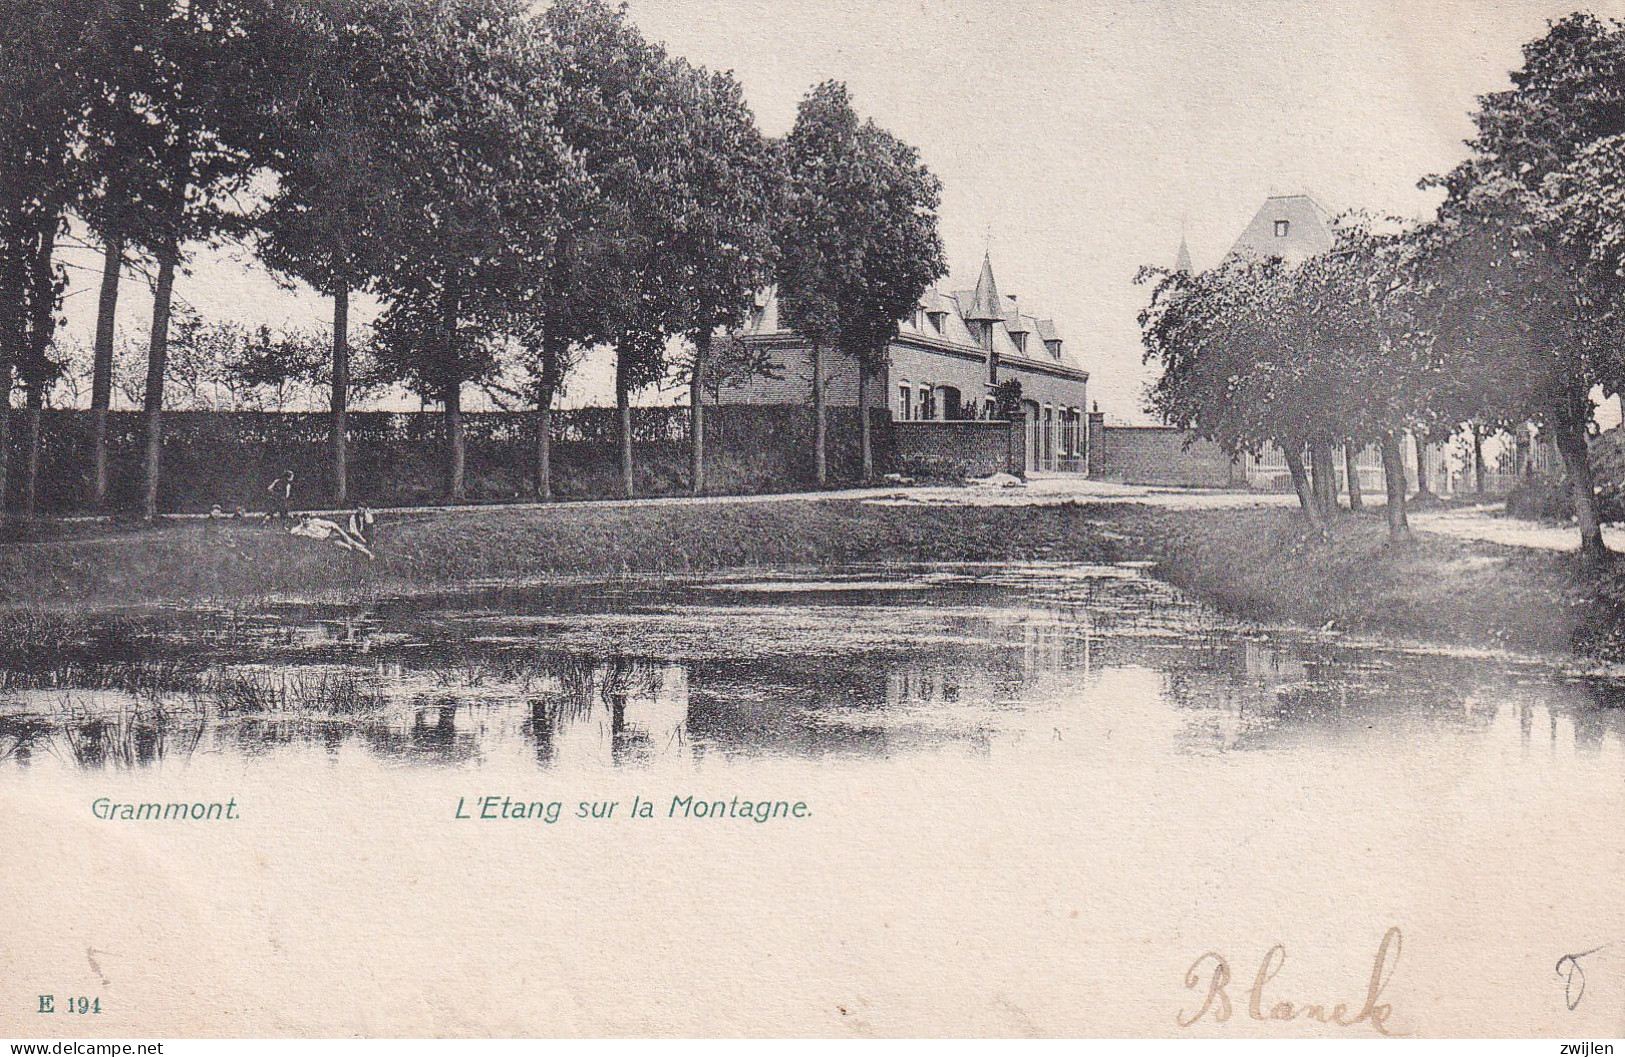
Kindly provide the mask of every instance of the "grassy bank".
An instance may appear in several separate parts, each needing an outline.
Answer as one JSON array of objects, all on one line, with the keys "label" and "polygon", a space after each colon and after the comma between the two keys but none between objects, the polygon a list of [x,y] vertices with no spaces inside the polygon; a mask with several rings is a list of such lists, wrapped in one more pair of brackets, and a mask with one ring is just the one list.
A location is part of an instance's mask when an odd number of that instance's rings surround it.
[{"label": "grassy bank", "polygon": [[1295,511],[1282,508],[1212,511],[1160,511],[1124,507],[1107,515],[1157,566],[1157,575],[1225,610],[1263,620],[1398,636],[1436,642],[1543,653],[1609,657],[1625,656],[1625,641],[1619,633],[1622,587],[1619,575],[1582,569],[1574,555],[1460,541],[1419,532],[1411,543],[1390,548],[1381,514],[1340,516],[1331,522],[1329,542],[1311,535]]},{"label": "grassy bank", "polygon": [[1109,561],[1149,557],[1159,576],[1233,614],[1255,619],[1540,653],[1625,658],[1625,576],[1583,571],[1572,556],[1420,535],[1409,545],[1390,549],[1380,517],[1346,515],[1334,520],[1329,543],[1309,535],[1294,512],[1283,508],[1179,511],[1133,506],[984,507],[883,506],[850,501],[784,501],[692,505],[586,506],[423,513],[384,521],[377,527],[378,561],[258,525],[182,523],[0,545],[0,605],[13,610],[94,609],[138,602],[248,602],[276,595],[358,597],[422,592],[494,581],[635,575],[688,576],[727,568],[947,561]]},{"label": "grassy bank", "polygon": [[561,505],[553,508],[426,513],[385,520],[376,527],[378,561],[252,523],[212,527],[197,521],[115,531],[96,536],[0,545],[0,605],[108,605],[144,601],[199,601],[275,595],[407,593],[499,579],[531,580],[553,576],[690,575],[726,568],[893,562],[1053,559],[1109,561],[1121,556],[1121,545],[1093,530],[1084,508],[887,507],[852,501],[790,501],[624,506]]}]

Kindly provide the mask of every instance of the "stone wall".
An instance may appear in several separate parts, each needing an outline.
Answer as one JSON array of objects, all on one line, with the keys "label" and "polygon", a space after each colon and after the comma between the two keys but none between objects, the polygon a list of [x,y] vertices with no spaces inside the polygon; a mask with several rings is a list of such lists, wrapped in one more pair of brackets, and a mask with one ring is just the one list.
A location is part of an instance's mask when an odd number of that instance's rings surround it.
[{"label": "stone wall", "polygon": [[1244,487],[1246,483],[1245,469],[1211,442],[1198,441],[1186,448],[1187,432],[1175,428],[1158,426],[1100,426],[1096,443],[1096,428],[1091,420],[1090,473],[1093,478],[1130,484],[1202,487]]},{"label": "stone wall", "polygon": [[961,420],[957,421],[896,422],[891,425],[899,469],[905,473],[952,477],[979,477],[998,472],[1020,473],[1024,458],[1025,429],[1022,421]]}]

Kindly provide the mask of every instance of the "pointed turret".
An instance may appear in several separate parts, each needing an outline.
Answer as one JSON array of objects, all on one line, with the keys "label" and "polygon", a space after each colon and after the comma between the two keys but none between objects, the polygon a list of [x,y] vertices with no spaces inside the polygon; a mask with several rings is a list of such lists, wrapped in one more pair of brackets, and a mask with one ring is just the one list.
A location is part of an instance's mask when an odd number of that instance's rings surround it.
[{"label": "pointed turret", "polygon": [[1182,235],[1175,261],[1175,271],[1189,274],[1194,271],[1186,238]]},{"label": "pointed turret", "polygon": [[985,255],[980,275],[968,310],[964,314],[963,318],[968,321],[985,323],[989,324],[1003,320],[1006,314],[998,294],[991,265],[990,255]]}]

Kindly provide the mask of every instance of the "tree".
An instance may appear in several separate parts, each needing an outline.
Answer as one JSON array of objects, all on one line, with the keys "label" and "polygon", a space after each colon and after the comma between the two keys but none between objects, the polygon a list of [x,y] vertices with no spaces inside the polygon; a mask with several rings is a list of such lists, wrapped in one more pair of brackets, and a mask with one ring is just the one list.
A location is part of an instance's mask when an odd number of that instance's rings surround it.
[{"label": "tree", "polygon": [[[158,205],[163,199],[163,160],[168,130],[162,120],[153,120],[147,90],[153,82],[150,47],[139,32],[126,32],[121,18],[105,17],[106,29],[95,37],[84,69],[91,86],[80,160],[82,175],[75,209],[103,245],[103,258],[91,371],[91,503],[99,508],[105,504],[108,485],[107,420],[114,384],[116,321],[122,272],[130,256],[141,248],[137,239],[161,227]],[[126,3],[120,0],[111,7],[114,14]],[[139,17],[131,25],[143,25]]]},{"label": "tree", "polygon": [[873,477],[872,427],[868,404],[869,386],[875,371],[886,367],[890,343],[897,333],[899,320],[911,315],[926,290],[947,271],[936,215],[941,195],[941,182],[921,164],[916,150],[868,121],[859,135],[860,158],[868,170],[870,215],[863,227],[866,234],[861,270],[843,277],[841,341],[858,366],[862,475],[866,479]]},{"label": "tree", "polygon": [[783,183],[778,155],[759,132],[737,81],[728,73],[712,73],[682,65],[680,82],[690,94],[688,208],[682,219],[682,246],[690,355],[685,369],[690,387],[690,489],[695,496],[703,492],[705,474],[703,392],[708,388],[716,399],[729,377],[742,378],[774,371],[774,361],[747,343],[734,343],[713,355],[714,332],[736,330],[749,318],[755,295],[770,281],[776,253],[772,224],[780,206]]},{"label": "tree", "polygon": [[[1391,218],[1371,218],[1357,213],[1338,217],[1336,243],[1327,260],[1338,276],[1338,295],[1346,307],[1347,324],[1342,330],[1347,367],[1341,399],[1348,401],[1349,453],[1374,442],[1381,450],[1390,543],[1408,540],[1407,487],[1402,441],[1405,432],[1444,429],[1459,402],[1441,365],[1438,338],[1429,325],[1428,306],[1431,289],[1420,251],[1427,244],[1426,229],[1409,230]],[[1348,470],[1352,483],[1357,471],[1351,460]]]},{"label": "tree", "polygon": [[1512,74],[1513,88],[1479,97],[1470,156],[1447,175],[1431,177],[1424,184],[1444,187],[1438,262],[1449,271],[1441,308],[1462,373],[1487,381],[1480,420],[1499,423],[1515,417],[1538,423],[1551,432],[1568,470],[1584,558],[1594,561],[1607,557],[1598,519],[1586,435],[1592,419],[1591,389],[1617,394],[1625,377],[1625,344],[1621,344],[1619,273],[1609,265],[1607,221],[1596,222],[1586,211],[1609,198],[1611,140],[1625,134],[1625,30],[1585,13],[1553,21],[1545,35],[1523,47],[1524,65]]},{"label": "tree", "polygon": [[120,81],[139,114],[157,130],[150,209],[144,211],[145,229],[128,235],[158,262],[143,407],[146,423],[142,515],[151,520],[158,512],[163,429],[164,387],[175,279],[186,243],[240,231],[245,218],[237,204],[263,166],[264,125],[255,120],[256,85],[262,85],[276,62],[285,57],[276,40],[252,30],[266,22],[269,0],[126,0],[120,9],[121,29],[130,50]]},{"label": "tree", "polygon": [[275,271],[301,280],[333,300],[329,405],[332,418],[330,496],[339,504],[348,498],[347,413],[352,380],[349,312],[351,292],[363,290],[388,270],[391,251],[400,239],[394,228],[400,197],[399,149],[385,136],[391,124],[380,120],[410,89],[397,60],[415,49],[410,9],[400,0],[299,0],[282,11],[281,33],[290,54],[281,71],[285,79],[271,88],[262,101],[263,119],[272,124],[279,189],[257,221],[259,257]]},{"label": "tree", "polygon": [[[454,4],[423,4],[414,8],[413,49],[401,58],[404,107],[387,109],[382,119],[387,141],[395,144],[402,164],[398,227],[402,237],[378,286],[391,303],[378,325],[381,355],[404,381],[443,404],[447,435],[447,494],[463,498],[466,449],[461,411],[462,386],[496,371],[498,353],[513,332],[534,333],[530,320],[551,310],[549,284],[560,237],[560,201],[578,168],[555,127],[558,68],[515,0],[459,0]],[[556,340],[543,325],[545,346]]]},{"label": "tree", "polygon": [[815,87],[802,101],[784,147],[786,178],[785,199],[777,232],[780,311],[785,322],[810,342],[815,425],[814,474],[820,487],[827,482],[827,415],[823,352],[843,344],[842,297],[848,292],[847,277],[861,272],[867,247],[864,225],[868,217],[870,183],[862,161],[859,120],[845,85],[829,80]]},{"label": "tree", "polygon": [[575,295],[599,310],[591,316],[577,312],[573,343],[598,336],[614,349],[622,492],[634,494],[630,394],[664,377],[667,340],[683,330],[686,320],[682,291],[684,218],[692,211],[691,146],[687,130],[696,123],[692,94],[685,91],[685,73],[661,48],[646,41],[626,18],[624,7],[612,8],[601,0],[558,0],[543,17],[547,38],[558,54],[560,101],[556,117],[564,143],[579,157],[596,194],[597,211],[590,229],[576,231],[567,244],[578,257],[591,257],[591,268],[574,261],[568,271],[583,288]]},{"label": "tree", "polygon": [[74,153],[81,135],[89,96],[83,74],[93,37],[107,26],[101,11],[91,0],[16,0],[0,9],[0,141],[6,145],[0,153],[0,517],[4,511],[9,475],[11,392],[18,376],[27,391],[30,411],[29,472],[24,503],[31,511],[38,460],[38,413],[44,391],[57,374],[49,355],[63,277],[53,263],[54,245],[77,186]]},{"label": "tree", "polygon": [[1323,533],[1330,463],[1325,453],[1317,458],[1321,492],[1317,495],[1302,457],[1305,450],[1326,453],[1357,430],[1346,391],[1348,336],[1359,320],[1350,313],[1342,276],[1331,258],[1322,255],[1293,268],[1280,260],[1233,260],[1205,273],[1143,269],[1139,281],[1155,283],[1151,301],[1140,317],[1146,361],[1160,360],[1163,372],[1148,392],[1148,404],[1168,423],[1190,431],[1193,438],[1210,439],[1231,455],[1256,454],[1267,444],[1282,450],[1304,514],[1316,531]]}]

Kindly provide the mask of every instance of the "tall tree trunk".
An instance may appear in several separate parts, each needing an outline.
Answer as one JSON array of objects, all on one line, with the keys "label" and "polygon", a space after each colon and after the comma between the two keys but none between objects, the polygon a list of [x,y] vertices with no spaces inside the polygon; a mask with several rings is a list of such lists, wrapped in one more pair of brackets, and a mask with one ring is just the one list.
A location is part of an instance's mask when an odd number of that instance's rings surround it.
[{"label": "tall tree trunk", "polygon": [[35,294],[32,304],[31,329],[27,354],[32,364],[33,374],[27,388],[27,424],[23,514],[31,520],[37,512],[38,476],[40,465],[41,415],[47,383],[47,361],[54,334],[57,307],[55,275],[53,266],[54,250],[60,216],[52,211],[40,224],[31,269],[30,281]]},{"label": "tall tree trunk", "polygon": [[0,523],[6,519],[7,507],[11,440],[10,435],[11,403],[14,374],[11,361],[13,345],[9,348],[0,348]]},{"label": "tall tree trunk", "polygon": [[553,497],[551,478],[551,414],[554,395],[550,390],[539,395],[536,420],[535,453],[536,495],[540,501],[550,501]]},{"label": "tall tree trunk", "polygon": [[13,370],[11,360],[11,348],[0,349],[0,523],[6,519],[7,507],[11,440],[10,436],[11,402],[13,383]]},{"label": "tall tree trunk", "polygon": [[[449,499],[458,503],[466,498],[465,484],[466,444],[461,404],[461,389],[462,379],[460,376],[443,384],[442,399],[448,447],[448,464],[446,470],[446,492]],[[455,366],[459,361],[459,350],[457,345],[460,304],[457,292],[453,289],[446,292],[443,304],[444,349],[445,363],[448,370],[457,371]]]},{"label": "tall tree trunk", "polygon": [[822,349],[818,343],[814,341],[812,348],[814,415],[815,480],[818,486],[823,487],[827,482],[827,423]]},{"label": "tall tree trunk", "polygon": [[100,288],[93,357],[91,408],[92,414],[92,503],[98,511],[106,505],[108,483],[107,424],[111,398],[116,315],[120,286],[123,251],[123,239],[118,233],[111,233],[105,237],[104,264]]},{"label": "tall tree trunk", "polygon": [[632,498],[635,494],[632,435],[632,417],[630,403],[630,367],[625,349],[618,347],[616,355],[616,373],[615,382],[618,425],[619,463],[622,491],[625,498]]},{"label": "tall tree trunk", "polygon": [[1417,493],[1418,497],[1431,495],[1429,470],[1427,456],[1427,440],[1425,434],[1418,432],[1413,435],[1417,466]]},{"label": "tall tree trunk", "polygon": [[1554,438],[1571,483],[1572,502],[1581,536],[1581,556],[1588,561],[1603,561],[1610,553],[1603,539],[1595,499],[1595,489],[1589,458],[1589,450],[1584,426],[1566,422],[1554,425]]},{"label": "tall tree trunk", "polygon": [[1324,524],[1304,463],[1301,451],[1289,447],[1283,449],[1284,456],[1302,511],[1316,532],[1324,536],[1325,532]]},{"label": "tall tree trunk", "polygon": [[1408,539],[1410,535],[1406,506],[1408,486],[1401,439],[1398,434],[1390,432],[1383,435],[1380,444],[1386,494],[1386,513],[1390,543],[1397,543]]},{"label": "tall tree trunk", "polygon": [[1311,469],[1313,477],[1312,493],[1318,510],[1323,517],[1327,517],[1335,513],[1337,508],[1336,495],[1337,489],[1335,475],[1335,466],[1332,449],[1326,443],[1317,441],[1310,445]]},{"label": "tall tree trunk", "polygon": [[155,291],[143,408],[146,428],[144,478],[143,517],[149,521],[157,517],[160,480],[163,431],[162,412],[174,280],[179,254],[179,244],[165,247],[159,253],[159,270]]},{"label": "tall tree trunk", "polygon": [[1481,496],[1487,491],[1487,471],[1483,453],[1484,427],[1475,423],[1472,428],[1473,461],[1474,467],[1475,493]]},{"label": "tall tree trunk", "polygon": [[335,504],[342,505],[348,503],[347,440],[347,412],[350,375],[348,324],[350,291],[347,283],[341,280],[335,285],[332,350],[332,377],[330,397],[331,423],[330,428],[332,495]]},{"label": "tall tree trunk", "polygon": [[37,514],[38,479],[41,457],[41,436],[43,392],[39,385],[29,387],[26,398],[24,484],[22,503],[22,516],[31,521]]},{"label": "tall tree trunk", "polygon": [[697,496],[703,493],[705,464],[703,395],[704,373],[707,369],[712,341],[712,326],[703,323],[694,333],[694,360],[690,396],[691,400],[690,423],[690,493]]},{"label": "tall tree trunk", "polygon": [[1345,442],[1344,449],[1344,458],[1347,489],[1351,511],[1362,511],[1364,506],[1358,462],[1359,448],[1352,439]]},{"label": "tall tree trunk", "polygon": [[858,397],[860,417],[861,472],[863,481],[867,482],[874,477],[874,466],[872,440],[872,425],[869,410],[870,372],[868,366],[860,359],[858,366]]},{"label": "tall tree trunk", "polygon": [[444,387],[442,398],[448,446],[448,459],[446,492],[451,500],[459,502],[466,498],[465,479],[466,455],[466,442],[461,404],[461,384],[453,381]]}]

